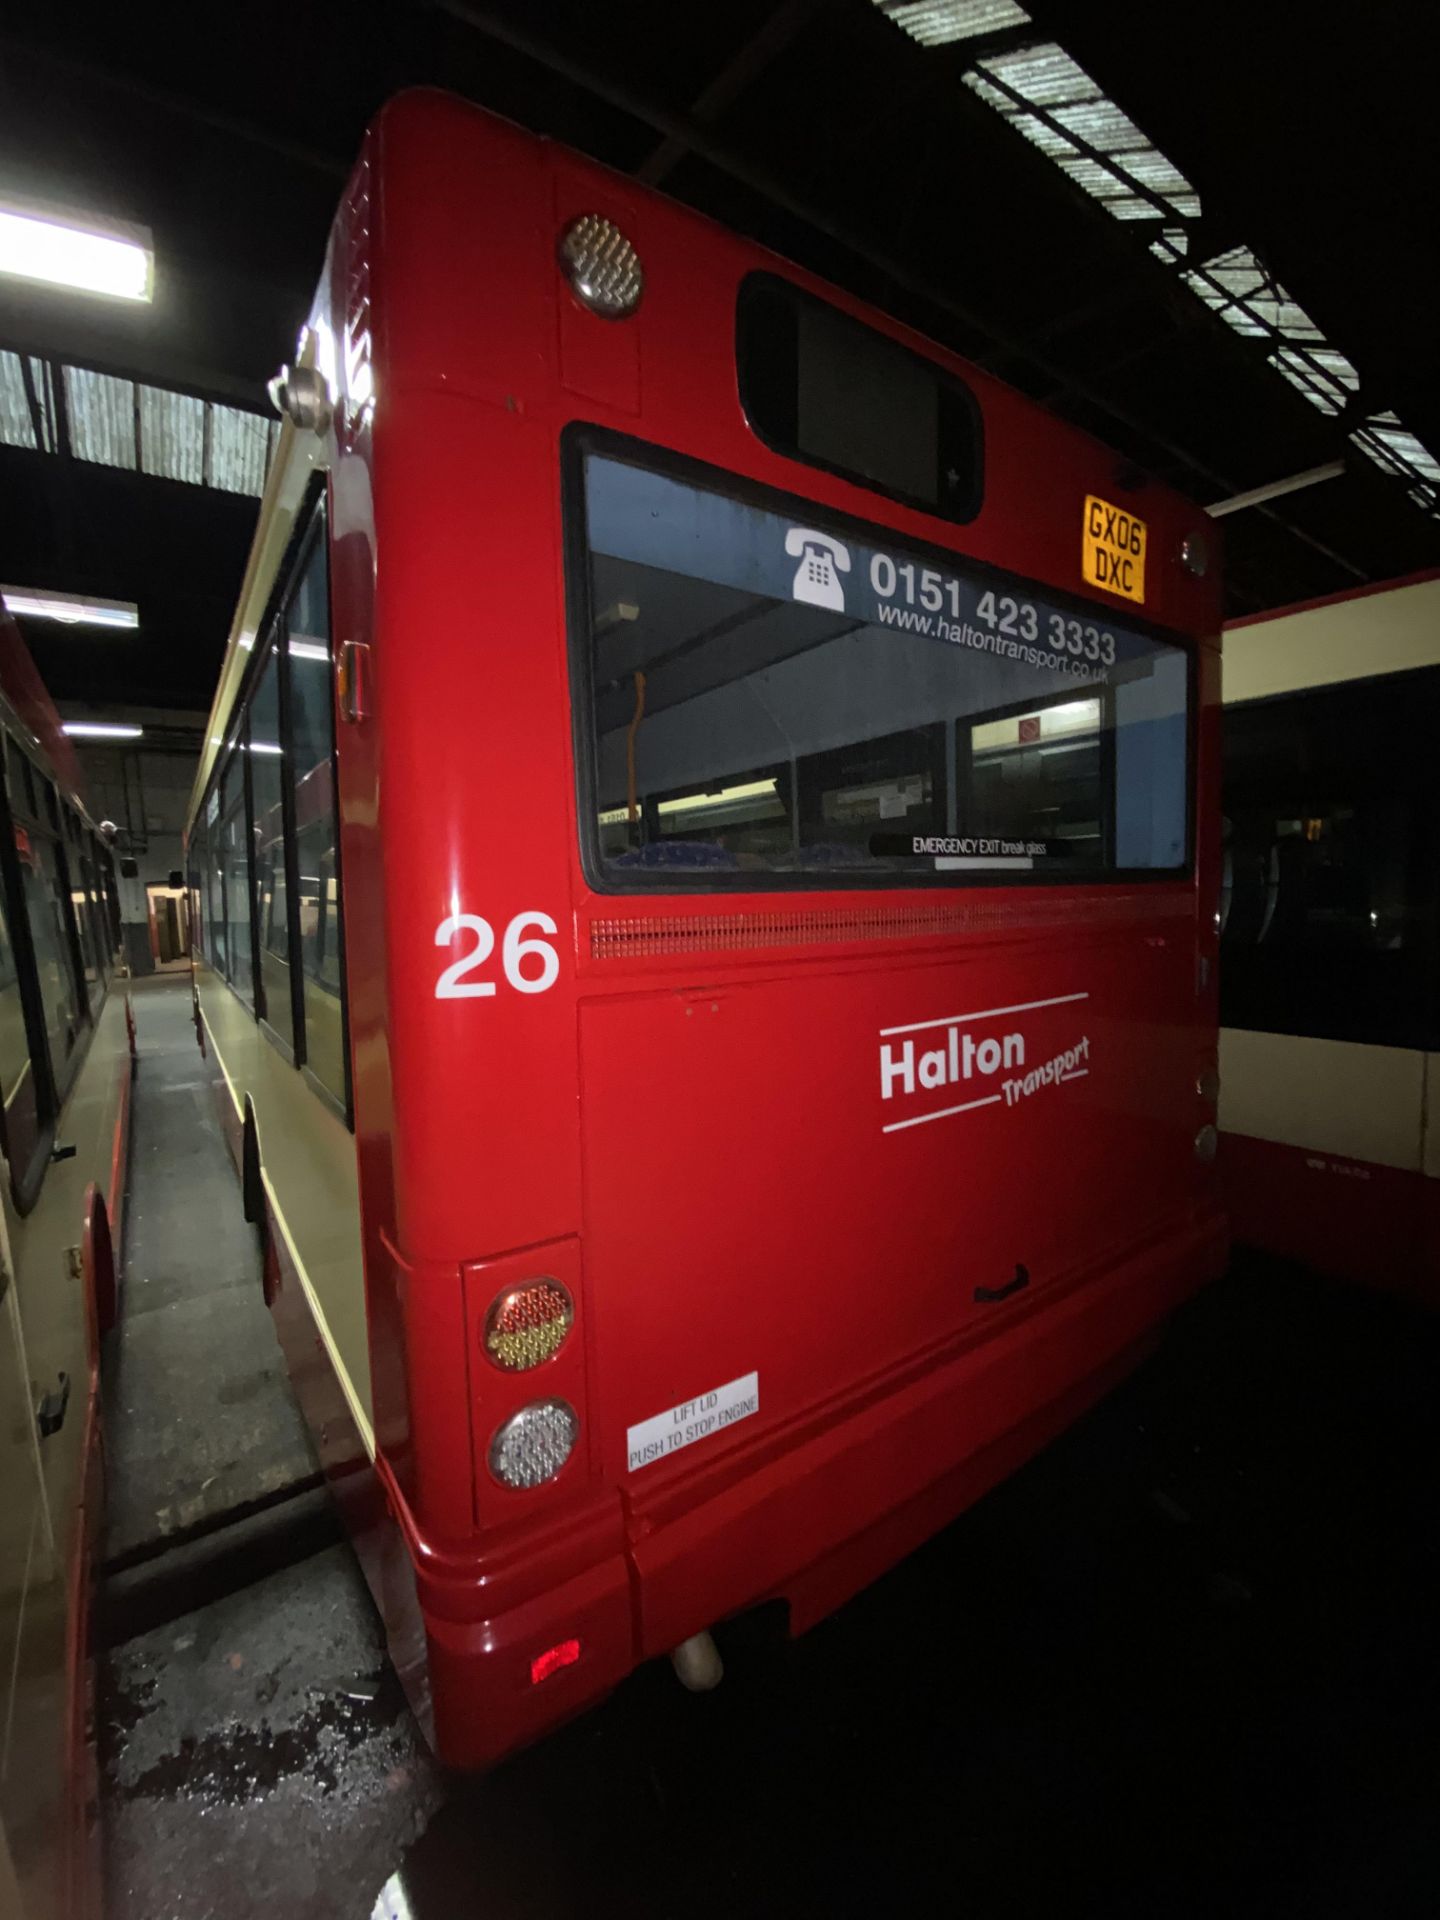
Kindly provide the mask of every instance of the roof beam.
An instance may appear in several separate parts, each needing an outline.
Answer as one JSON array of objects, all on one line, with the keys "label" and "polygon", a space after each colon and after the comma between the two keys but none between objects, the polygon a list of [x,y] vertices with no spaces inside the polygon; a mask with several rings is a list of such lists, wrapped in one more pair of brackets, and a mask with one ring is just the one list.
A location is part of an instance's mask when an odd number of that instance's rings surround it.
[{"label": "roof beam", "polygon": [[[434,0],[434,4],[457,21],[518,53],[694,153],[765,200],[841,246],[901,289],[976,332],[986,334],[1036,371],[1152,447],[1174,458],[1195,480],[1228,493],[1237,491],[1233,480],[1202,457],[1175,444],[1168,436],[1019,338],[967,308],[954,293],[852,231],[821,207],[802,198],[767,168],[742,158],[691,116],[673,113],[647,100],[625,81],[595,72],[552,43],[491,8],[462,0]],[[1354,579],[1367,580],[1367,571],[1267,505],[1258,511]],[[888,33],[896,30],[876,10],[874,21]]]},{"label": "roof beam", "polygon": [[[746,87],[801,33],[825,0],[785,0],[691,105],[690,116],[698,125],[713,125]],[[666,136],[636,171],[636,177],[647,185],[658,186],[687,151],[687,144],[672,136]]]}]

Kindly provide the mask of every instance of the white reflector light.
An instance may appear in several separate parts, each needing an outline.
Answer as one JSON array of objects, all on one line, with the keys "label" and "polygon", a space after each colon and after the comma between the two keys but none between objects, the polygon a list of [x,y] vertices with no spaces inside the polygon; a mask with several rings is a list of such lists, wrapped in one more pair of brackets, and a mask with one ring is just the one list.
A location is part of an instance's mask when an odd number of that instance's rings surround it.
[{"label": "white reflector light", "polygon": [[501,1293],[492,1303],[485,1318],[484,1343],[488,1358],[504,1371],[525,1371],[551,1358],[566,1338],[574,1319],[573,1303],[566,1289],[553,1279],[539,1279]]},{"label": "white reflector light", "polygon": [[520,1489],[537,1487],[554,1478],[566,1464],[578,1437],[579,1421],[572,1407],[563,1400],[553,1399],[534,1403],[520,1410],[497,1430],[490,1445],[489,1462],[493,1476],[505,1486]]},{"label": "white reflector light", "polygon": [[578,298],[600,317],[614,319],[625,317],[636,311],[644,290],[644,273],[633,245],[613,223],[598,214],[585,214],[572,221],[561,237],[559,252],[561,264]]}]

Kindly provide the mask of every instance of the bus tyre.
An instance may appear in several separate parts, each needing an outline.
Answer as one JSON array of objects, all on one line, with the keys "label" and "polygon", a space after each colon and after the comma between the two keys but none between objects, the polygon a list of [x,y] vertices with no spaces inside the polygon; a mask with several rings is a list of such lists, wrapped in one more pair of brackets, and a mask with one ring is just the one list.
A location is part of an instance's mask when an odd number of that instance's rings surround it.
[{"label": "bus tyre", "polygon": [[83,1282],[92,1305],[97,1342],[114,1328],[118,1314],[118,1291],[112,1241],[105,1201],[93,1181],[86,1191],[81,1248],[81,1261]]},{"label": "bus tyre", "polygon": [[252,1104],[247,1097],[243,1127],[242,1156],[242,1201],[244,1217],[247,1222],[259,1228],[263,1239],[265,1227],[265,1199],[258,1144],[258,1136]]}]

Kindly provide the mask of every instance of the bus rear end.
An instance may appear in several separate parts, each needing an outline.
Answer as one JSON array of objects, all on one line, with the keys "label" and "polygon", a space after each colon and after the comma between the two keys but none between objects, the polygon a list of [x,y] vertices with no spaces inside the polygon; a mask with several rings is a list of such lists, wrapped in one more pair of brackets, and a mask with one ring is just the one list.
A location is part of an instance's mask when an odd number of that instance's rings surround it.
[{"label": "bus rear end", "polygon": [[482,1765],[732,1613],[778,1598],[800,1630],[926,1537],[1105,1391],[1224,1256],[1214,1184],[1217,586],[1212,529],[1193,507],[959,359],[675,205],[454,101],[417,94],[385,110],[338,226],[317,351],[337,401],[328,486],[349,1043],[365,1241],[375,1467],[414,1588],[372,1553],[371,1576],[391,1622],[423,1625],[438,1741],[447,1760]]},{"label": "bus rear end", "polygon": [[782,1596],[806,1623],[931,1530],[1096,1396],[1215,1259],[1212,988],[1193,878],[1189,758],[1195,655],[1145,621],[915,541],[871,517],[864,522],[633,442],[567,430],[570,571],[587,942],[577,961],[584,1284],[594,1318],[592,1398],[605,1478],[624,1491],[643,1653],[660,1653],[757,1597]]}]

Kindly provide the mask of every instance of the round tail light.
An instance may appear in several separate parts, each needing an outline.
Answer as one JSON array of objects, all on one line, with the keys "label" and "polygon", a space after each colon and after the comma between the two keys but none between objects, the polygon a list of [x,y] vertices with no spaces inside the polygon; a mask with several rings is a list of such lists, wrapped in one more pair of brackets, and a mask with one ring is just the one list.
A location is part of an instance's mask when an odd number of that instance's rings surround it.
[{"label": "round tail light", "polygon": [[526,1371],[551,1358],[562,1345],[574,1321],[574,1306],[567,1289],[552,1279],[539,1279],[501,1293],[491,1304],[485,1318],[483,1341],[488,1358],[504,1372]]},{"label": "round tail light", "polygon": [[554,1399],[529,1404],[503,1423],[493,1436],[489,1451],[490,1471],[503,1486],[519,1489],[535,1488],[555,1478],[567,1462],[578,1438],[579,1424],[575,1410],[564,1400]]},{"label": "round tail light", "polygon": [[559,254],[562,267],[579,301],[602,318],[619,319],[629,316],[638,307],[644,290],[644,273],[636,249],[619,228],[601,215],[587,213],[570,222],[560,239]]}]

